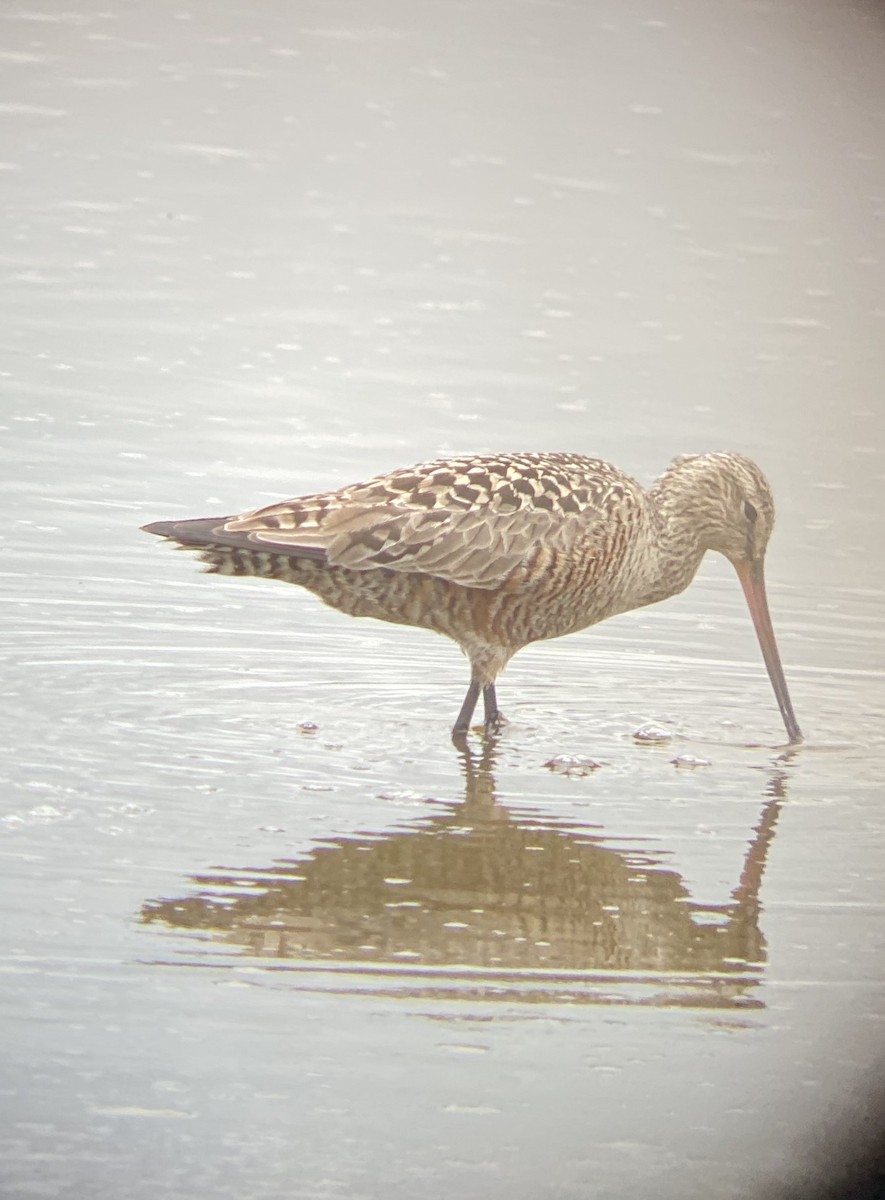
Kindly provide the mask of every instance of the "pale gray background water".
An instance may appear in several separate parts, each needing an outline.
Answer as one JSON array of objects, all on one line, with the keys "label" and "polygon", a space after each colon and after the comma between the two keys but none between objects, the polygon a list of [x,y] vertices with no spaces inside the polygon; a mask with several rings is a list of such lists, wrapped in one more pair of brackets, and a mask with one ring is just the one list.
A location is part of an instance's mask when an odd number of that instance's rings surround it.
[{"label": "pale gray background water", "polygon": [[[0,17],[3,222],[2,476],[3,524],[2,985],[2,1196],[511,1198],[742,1197],[804,1163],[819,1121],[836,1116],[885,1054],[883,632],[885,17],[875,3],[534,2],[108,3],[4,7]],[[733,447],[759,458],[774,486],[780,516],[768,563],[772,609],[806,747],[780,763],[781,725],[731,568],[711,560],[684,597],[517,657],[499,688],[511,724],[495,755],[466,774],[446,739],[467,679],[458,651],[425,633],[347,620],[294,590],[262,581],[214,579],[137,531],[147,519],[231,512],[455,450],[547,448],[597,453],[649,482],[675,453]],[[584,779],[544,770],[555,754],[591,754],[606,766]],[[637,747],[630,734],[645,719],[673,729],[671,746]],[[676,752],[712,760],[694,773],[670,765]]]}]

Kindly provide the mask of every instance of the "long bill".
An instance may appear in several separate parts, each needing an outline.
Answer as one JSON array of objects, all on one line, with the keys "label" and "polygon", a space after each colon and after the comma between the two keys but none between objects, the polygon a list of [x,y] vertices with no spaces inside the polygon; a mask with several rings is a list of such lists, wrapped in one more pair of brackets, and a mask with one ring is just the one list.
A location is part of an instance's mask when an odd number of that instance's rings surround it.
[{"label": "long bill", "polygon": [[778,650],[768,607],[764,577],[763,560],[752,562],[734,562],[735,567],[745,595],[765,663],[790,742],[797,743],[802,741],[802,734],[793,710]]}]

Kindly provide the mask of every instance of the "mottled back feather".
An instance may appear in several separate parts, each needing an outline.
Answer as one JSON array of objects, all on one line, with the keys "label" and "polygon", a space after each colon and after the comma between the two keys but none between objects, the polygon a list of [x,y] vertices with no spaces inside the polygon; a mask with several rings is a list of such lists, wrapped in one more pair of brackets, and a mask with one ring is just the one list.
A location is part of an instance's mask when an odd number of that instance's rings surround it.
[{"label": "mottled back feather", "polygon": [[322,557],[329,565],[361,571],[383,568],[395,571],[427,574],[467,587],[494,589],[508,581],[537,546],[573,554],[589,554],[593,551],[594,535],[613,502],[626,509],[641,490],[631,479],[602,461],[565,453],[525,454],[498,456],[466,456],[422,464],[332,492],[296,498],[229,519],[214,528],[212,541],[297,556]]}]

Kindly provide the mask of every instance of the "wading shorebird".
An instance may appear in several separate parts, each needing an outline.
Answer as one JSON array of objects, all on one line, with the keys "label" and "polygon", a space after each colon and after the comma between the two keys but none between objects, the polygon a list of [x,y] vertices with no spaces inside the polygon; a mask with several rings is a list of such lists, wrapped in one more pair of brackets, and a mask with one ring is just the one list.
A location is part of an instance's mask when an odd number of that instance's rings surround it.
[{"label": "wading shorebird", "polygon": [[764,556],[775,518],[770,486],[754,461],[732,452],[677,457],[648,491],[608,462],[569,453],[521,453],[454,457],[406,468],[331,492],[303,496],[236,516],[155,522],[143,529],[199,552],[210,573],[263,576],[301,585],[344,613],[434,630],[456,640],[470,661],[470,683],[451,735],[464,738],[481,692],[487,730],[500,725],[495,680],[511,657],[526,644],[575,632],[611,616],[668,598],[687,588],[708,549],[725,555],[738,572],[790,743],[801,741],[771,623],[764,584]]}]

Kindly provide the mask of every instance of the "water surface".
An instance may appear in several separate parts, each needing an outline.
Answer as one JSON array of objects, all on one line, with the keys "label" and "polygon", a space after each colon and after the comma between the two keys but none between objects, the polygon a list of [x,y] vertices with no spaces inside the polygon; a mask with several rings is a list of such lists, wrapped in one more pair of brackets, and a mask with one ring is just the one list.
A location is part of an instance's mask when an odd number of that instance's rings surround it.
[{"label": "water surface", "polygon": [[[793,1171],[885,1052],[883,1044],[883,555],[883,22],[873,6],[618,3],[383,4],[119,5],[3,12],[4,329],[0,490],[5,504],[2,803],[2,1192],[14,1196],[497,1198],[746,1197]],[[426,633],[349,620],[284,585],[201,576],[195,562],[138,533],[148,519],[231,512],[454,451],[550,448],[602,455],[649,483],[675,453],[732,447],[757,457],[772,481],[780,516],[767,567],[772,611],[806,745],[790,753],[732,569],[710,560],[683,597],[518,655],[498,689],[510,723],[498,742],[457,755],[447,736],[468,679],[458,650]],[[664,726],[671,741],[640,746],[631,735],[646,720]],[[594,758],[599,769],[562,773],[562,756]]]}]

